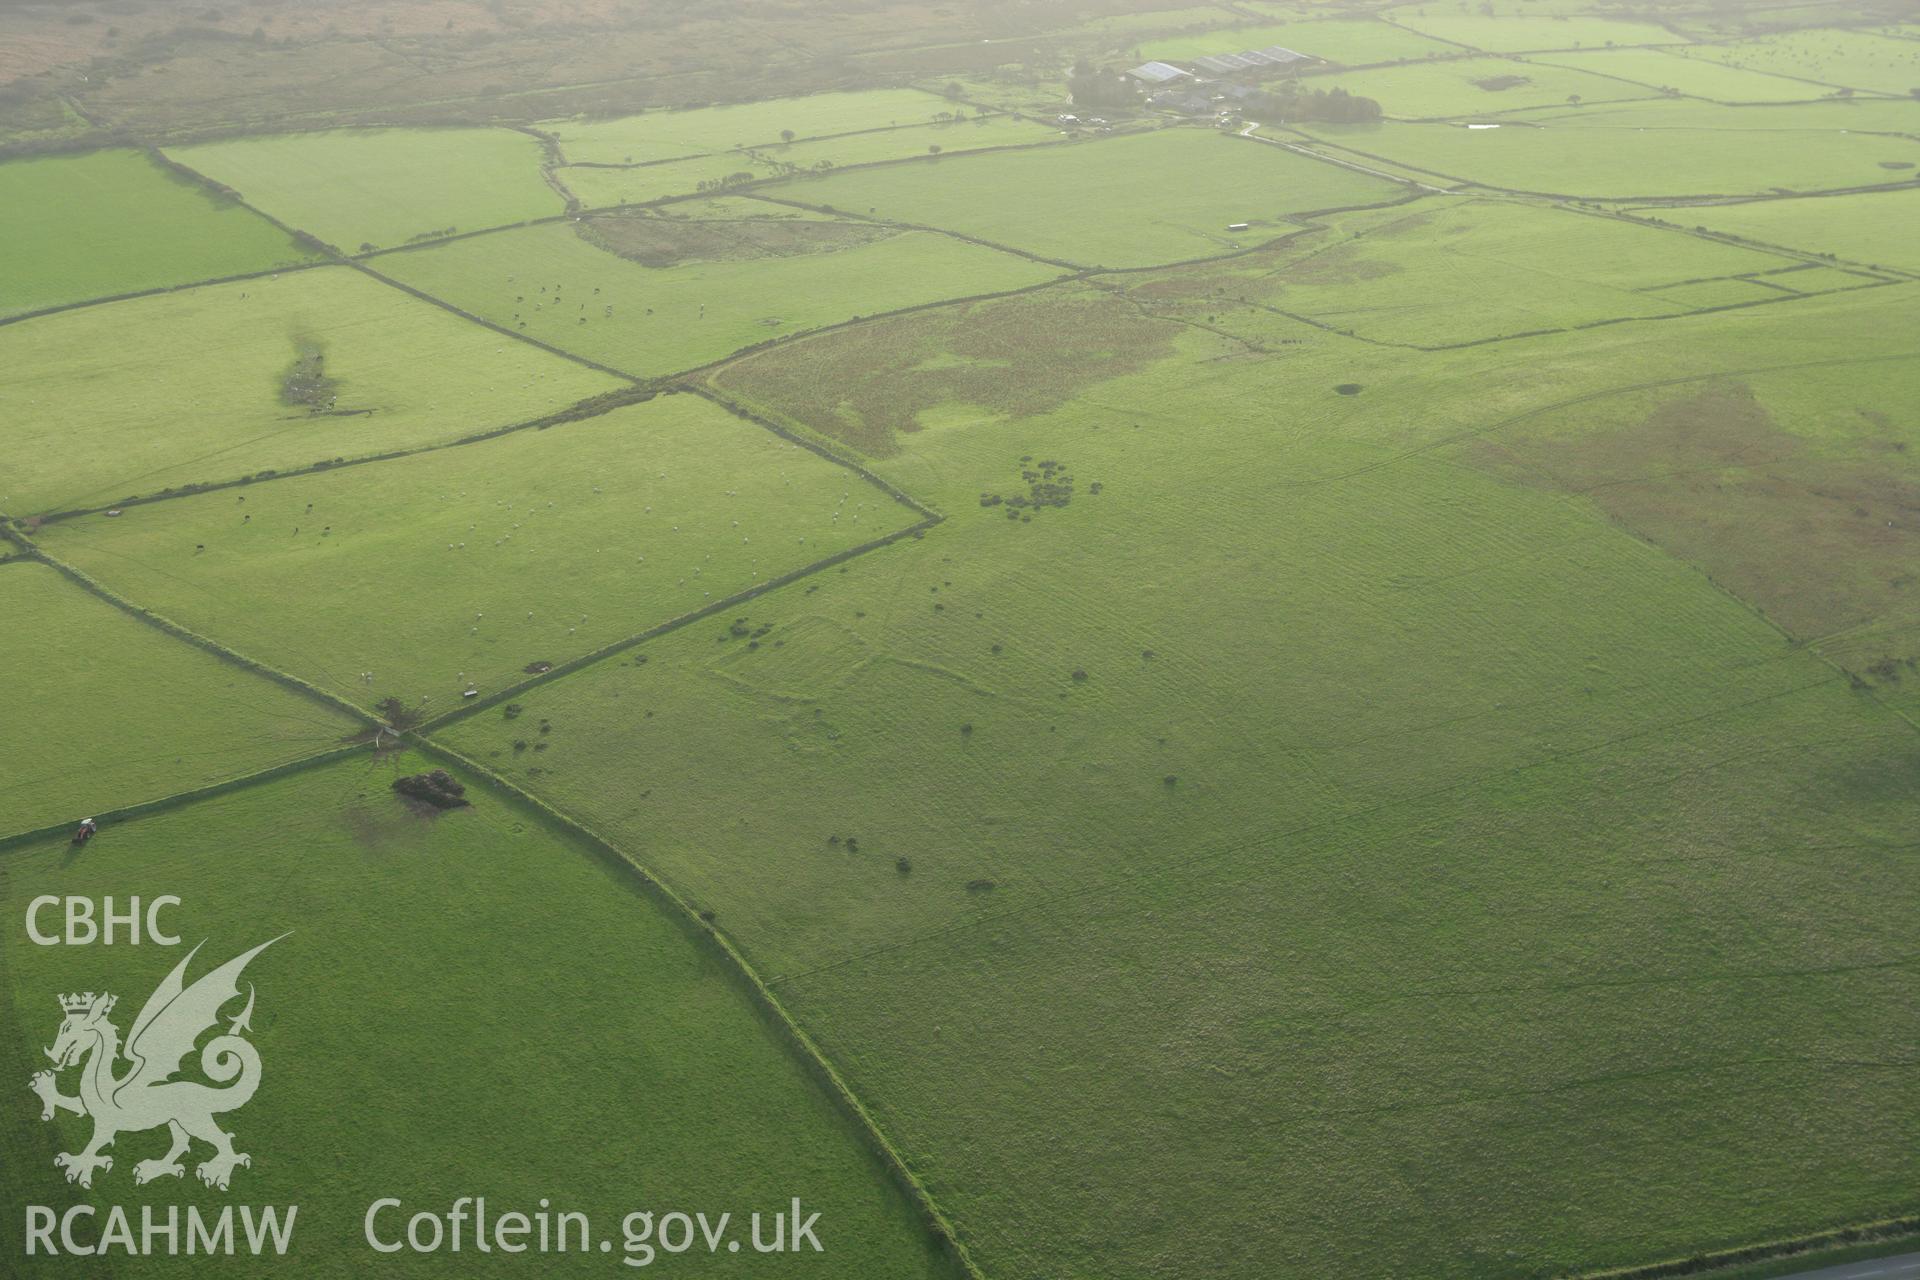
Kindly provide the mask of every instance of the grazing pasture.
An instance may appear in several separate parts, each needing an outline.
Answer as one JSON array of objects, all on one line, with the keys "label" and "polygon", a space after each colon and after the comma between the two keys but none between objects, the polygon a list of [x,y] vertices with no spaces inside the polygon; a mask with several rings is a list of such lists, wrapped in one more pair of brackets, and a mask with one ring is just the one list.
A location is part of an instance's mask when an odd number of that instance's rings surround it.
[{"label": "grazing pasture", "polygon": [[1920,189],[1910,188],[1895,191],[1795,199],[1760,200],[1728,204],[1648,210],[1640,216],[1656,216],[1687,225],[1696,225],[1761,243],[1779,245],[1808,253],[1831,254],[1853,263],[1886,266],[1920,274],[1920,248],[1912,231],[1920,214]]},{"label": "grazing pasture", "polygon": [[[1707,572],[1799,641],[1920,625],[1920,589],[1911,576],[1920,541],[1907,516],[1920,499],[1920,431],[1907,410],[1920,396],[1920,356],[1740,377],[1678,388],[1653,388],[1551,413],[1483,448],[1466,451],[1477,463],[1590,500],[1610,518]],[[1894,650],[1867,660],[1892,659],[1885,684],[1901,686],[1914,676],[1906,661],[1920,653]]]},{"label": "grazing pasture", "polygon": [[51,525],[41,531],[46,547],[176,621],[369,708],[397,697],[415,719],[452,710],[468,687],[491,693],[526,678],[526,667],[564,662],[913,523],[919,516],[856,475],[696,397],[679,394],[547,430],[524,431],[481,443],[251,486],[244,495],[220,492]]},{"label": "grazing pasture", "polygon": [[[1920,101],[1857,97],[1785,104],[1724,105],[1688,99],[1616,102],[1574,108],[1564,107],[1543,109],[1522,118],[1559,128],[1580,127],[1632,130],[1708,130],[1718,132],[1757,131],[1788,134],[1872,133],[1898,135],[1920,132]],[[1829,140],[1816,136],[1785,139],[1797,150],[1823,148]]]},{"label": "grazing pasture", "polygon": [[80,819],[88,813],[218,783],[332,748],[359,728],[352,718],[150,627],[42,564],[23,559],[0,562],[0,669],[8,672],[6,701],[9,731],[0,737],[0,836]]},{"label": "grazing pasture", "polygon": [[[300,1206],[291,1250],[301,1276],[344,1278],[367,1273],[364,1219],[377,1199],[401,1198],[377,1223],[384,1239],[402,1236],[409,1216],[484,1190],[489,1215],[550,1208],[589,1215],[590,1242],[537,1257],[540,1275],[619,1274],[625,1215],[636,1210],[729,1213],[745,1257],[749,1214],[787,1210],[794,1195],[820,1217],[816,1232],[837,1275],[949,1278],[917,1215],[824,1091],[703,940],[596,849],[554,831],[539,813],[463,774],[469,807],[438,813],[395,795],[392,780],[438,766],[436,758],[401,753],[326,766],[104,829],[77,858],[58,839],[9,853],[0,866],[0,907],[17,923],[34,895],[176,895],[184,901],[163,920],[200,950],[188,980],[282,934],[246,968],[262,1082],[248,1106],[221,1118],[252,1163],[233,1172],[229,1194],[204,1188],[190,1171],[210,1150],[196,1145],[185,1177],[135,1185],[134,1165],[165,1153],[166,1132],[121,1133],[90,1194],[166,1220],[168,1208],[191,1204],[212,1217],[228,1202]],[[77,988],[118,995],[114,1022],[125,1032],[149,992],[184,958],[186,947],[51,948],[11,945],[6,973],[3,1059],[21,1084],[61,1026],[56,993]],[[69,1114],[44,1124],[23,1088],[4,1125],[13,1169],[30,1166],[37,1203],[87,1198],[60,1181],[52,1156],[83,1144],[90,1122]],[[195,1276],[255,1276],[262,1263],[245,1255],[194,1258]],[[398,1253],[380,1268],[409,1276],[450,1274],[442,1254]],[[116,1276],[175,1275],[183,1259],[115,1257]],[[452,1272],[478,1274],[471,1218]],[[708,1274],[731,1275],[723,1245]]]},{"label": "grazing pasture", "polygon": [[[1314,1280],[1642,1275],[1916,1212],[1920,773],[1919,46],[1877,0],[1689,10],[1571,0],[1297,0],[1095,14],[1060,5],[703,7],[433,0],[387,31],[379,13],[203,14],[177,30],[96,6],[46,21],[112,53],[0,88],[0,137],[91,136],[114,150],[0,165],[0,844],[0,913],[42,894],[181,896],[173,921],[209,963],[289,929],[255,968],[264,1084],[243,1114],[235,1201],[301,1205],[298,1274],[362,1276],[369,1201],[588,1211],[607,1256],[378,1256],[396,1276],[613,1275],[623,1214],[820,1212],[815,1280]],[[128,1015],[179,953],[32,946],[0,948],[0,1087],[19,1088],[58,1024],[51,991],[113,987]],[[1148,105],[1100,72],[1276,43],[1313,55],[1297,83],[1376,97],[1381,124],[1261,123],[1229,78]],[[134,1185],[159,1136],[125,1135],[104,1181],[83,1193],[52,1164],[82,1128],[26,1105],[0,1119],[0,1201],[226,1205],[196,1180]],[[471,804],[442,809],[391,784],[441,763]],[[80,849],[33,831],[143,804]],[[780,1271],[746,1250],[677,1267],[714,1280]],[[357,260],[304,255],[307,232]],[[123,1280],[163,1267],[113,1256]]]},{"label": "grazing pasture", "polygon": [[1138,12],[1109,14],[1091,18],[1080,24],[1073,30],[1134,35],[1144,32],[1179,31],[1216,25],[1226,16],[1222,8],[1215,4],[1180,8],[1152,9]]},{"label": "grazing pasture", "polygon": [[307,262],[316,257],[267,221],[154,162],[148,155],[132,150],[109,150],[76,155],[20,159],[0,163],[0,243],[6,246],[7,266],[0,274],[0,317],[115,295],[169,287]]},{"label": "grazing pasture", "polygon": [[1060,141],[1062,134],[1058,126],[1007,116],[977,116],[945,123],[847,135],[841,137],[774,145],[759,150],[777,173],[820,171],[875,163],[992,148],[1028,146],[1037,143]]},{"label": "grazing pasture", "polygon": [[1697,46],[1686,51],[1688,56],[1845,89],[1905,97],[1920,81],[1920,41],[1891,38],[1867,32],[1825,29],[1783,33],[1730,44]]},{"label": "grazing pasture", "polygon": [[1638,21],[1618,20],[1575,14],[1538,16],[1510,13],[1492,15],[1469,11],[1463,3],[1457,12],[1443,12],[1435,4],[1387,10],[1386,17],[1397,24],[1445,42],[1493,53],[1503,53],[1646,45],[1684,45],[1688,38],[1664,26]]},{"label": "grazing pasture", "polygon": [[1391,123],[1370,126],[1302,125],[1299,131],[1360,157],[1376,156],[1430,173],[1500,189],[1595,198],[1667,197],[1689,195],[1737,195],[1889,185],[1906,180],[1903,171],[1887,170],[1884,163],[1920,163],[1920,141],[1854,134],[1806,140],[1806,145],[1786,146],[1763,130],[1588,128],[1558,121],[1543,125],[1513,123],[1476,131],[1449,124]]},{"label": "grazing pasture", "polygon": [[1531,61],[1609,76],[1658,89],[1672,89],[1686,95],[1729,104],[1800,102],[1822,97],[1825,91],[1804,81],[1733,66],[1667,49],[1619,48],[1542,54]]},{"label": "grazing pasture", "polygon": [[1142,47],[1142,57],[1182,61],[1199,56],[1229,53],[1278,45],[1334,64],[1369,65],[1457,53],[1457,48],[1386,22],[1334,18],[1222,29],[1156,40]]},{"label": "grazing pasture", "polygon": [[[1400,190],[1385,181],[1209,131],[1167,129],[1064,148],[960,158],[933,166],[892,167],[801,182],[765,192],[807,204],[890,220],[932,225],[1082,266],[1129,267],[1226,254],[1285,229],[1290,214],[1391,201]],[[1259,230],[1244,235],[1226,230],[1229,223],[1251,221]]]},{"label": "grazing pasture", "polygon": [[728,152],[677,160],[622,166],[571,164],[555,168],[554,175],[583,207],[590,210],[640,204],[693,195],[718,183],[757,181],[774,176],[773,167],[746,153]]},{"label": "grazing pasture", "polygon": [[546,122],[540,127],[557,139],[568,163],[627,164],[778,145],[786,133],[806,139],[930,123],[934,117],[952,113],[958,105],[929,92],[913,89],[883,89],[729,104],[686,110],[664,110],[600,121],[571,120]]},{"label": "grazing pasture", "polygon": [[659,163],[643,163],[632,166],[566,165],[555,172],[587,208],[637,204],[698,192],[704,184],[728,180],[739,181],[742,174],[755,181],[880,162],[913,159],[986,148],[1021,146],[1060,140],[1059,129],[1007,116],[984,116],[946,123],[855,133],[810,141],[776,142],[744,151],[733,151]]},{"label": "grazing pasture", "polygon": [[[1784,287],[1775,283],[1763,283],[1757,279],[1723,278],[1703,281],[1692,281],[1658,287],[1650,296],[1677,308],[1704,309],[1781,301]],[[1768,279],[1777,282],[1785,277],[1775,276]]]},{"label": "grazing pasture", "polygon": [[1223,298],[1294,315],[1367,340],[1431,347],[1638,317],[1673,315],[1689,308],[1663,291],[1669,285],[1791,270],[1802,265],[1800,260],[1604,217],[1515,202],[1427,199],[1404,209],[1343,216],[1326,233],[1232,263],[1219,274],[1171,273],[1132,285],[1128,295],[1148,310],[1193,321],[1218,308]]},{"label": "grazing pasture", "polygon": [[[897,436],[877,469],[949,514],[933,531],[739,609],[757,651],[719,617],[528,694],[525,713],[569,728],[538,766],[510,755],[513,726],[481,714],[442,732],[625,843],[718,917],[797,1009],[922,1169],[988,1274],[1106,1275],[1146,1271],[1171,1249],[1218,1274],[1527,1274],[1636,1261],[1823,1223],[1905,1194],[1920,1116],[1883,1054],[1905,1038],[1905,926],[1915,895],[1899,850],[1916,815],[1912,731],[1690,564],[1482,454],[1562,403],[1763,364],[1843,361],[1857,384],[1906,343],[1896,289],[1777,306],[1412,356],[1305,329],[1270,359],[1222,360],[1196,336],[1035,414],[964,413]],[[1073,476],[1071,502],[1008,520],[1004,500],[1045,459]],[[926,346],[879,343],[866,378],[919,400]],[[1165,1213],[1170,1158],[1204,1189]],[[1781,1043],[1821,1045],[1819,1064],[1773,1056]],[[1779,1126],[1805,1122],[1792,1152],[1779,1149]],[[749,804],[725,770],[754,777]]]},{"label": "grazing pasture", "polygon": [[1389,118],[1411,119],[1489,115],[1578,101],[1592,102],[1649,97],[1650,91],[1640,86],[1579,71],[1505,58],[1464,58],[1345,73],[1312,82],[1314,88],[1339,86],[1354,94],[1376,98]]},{"label": "grazing pasture", "polygon": [[850,445],[873,457],[898,454],[901,435],[933,428],[961,413],[970,421],[1027,417],[1055,407],[1088,386],[1172,354],[1183,330],[1177,322],[1145,316],[1143,307],[1112,289],[1067,285],[1035,294],[921,311],[788,344],[721,367],[708,378],[717,389],[785,422]]},{"label": "grazing pasture", "polygon": [[472,231],[560,214],[565,204],[541,177],[542,151],[536,138],[505,129],[355,129],[313,133],[238,138],[168,150],[175,159],[233,189],[257,208],[350,254],[462,231]]},{"label": "grazing pasture", "polygon": [[16,516],[109,503],[135,495],[454,439],[541,416],[622,386],[618,380],[498,335],[341,266],[189,290],[49,316],[0,328],[0,457],[0,509]]},{"label": "grazing pasture", "polygon": [[745,347],[816,327],[938,300],[1027,287],[1058,276],[1061,270],[931,232],[905,233],[834,251],[742,261],[697,261],[658,270],[621,258],[594,243],[585,227],[554,225],[502,233],[382,258],[380,271],[504,326],[635,375],[662,375],[701,365]]}]

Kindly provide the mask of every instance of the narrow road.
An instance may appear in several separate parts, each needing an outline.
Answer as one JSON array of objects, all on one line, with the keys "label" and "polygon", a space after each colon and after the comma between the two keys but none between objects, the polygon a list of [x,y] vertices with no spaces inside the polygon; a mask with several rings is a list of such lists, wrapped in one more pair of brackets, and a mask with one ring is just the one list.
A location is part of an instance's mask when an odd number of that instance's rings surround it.
[{"label": "narrow road", "polygon": [[1920,1251],[1894,1256],[1856,1261],[1792,1274],[1780,1280],[1920,1280]]},{"label": "narrow road", "polygon": [[1415,187],[1428,192],[1446,194],[1451,189],[1431,185],[1399,175],[1372,168],[1350,161],[1337,158],[1294,143],[1259,135],[1255,131],[1261,127],[1260,122],[1250,122],[1242,129],[1239,136],[1255,141],[1277,146],[1306,157],[1398,183]]}]

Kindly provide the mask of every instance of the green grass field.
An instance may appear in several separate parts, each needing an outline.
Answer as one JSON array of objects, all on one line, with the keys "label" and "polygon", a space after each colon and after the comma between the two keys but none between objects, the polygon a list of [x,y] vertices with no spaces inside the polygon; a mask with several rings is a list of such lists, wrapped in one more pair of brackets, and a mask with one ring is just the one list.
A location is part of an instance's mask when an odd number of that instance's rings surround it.
[{"label": "green grass field", "polygon": [[729,152],[668,161],[616,167],[571,164],[555,169],[555,175],[586,209],[600,209],[692,195],[714,182],[760,180],[775,176],[772,166],[744,153]]},{"label": "green grass field", "polygon": [[1500,58],[1466,58],[1347,73],[1312,81],[1314,87],[1341,87],[1352,93],[1376,98],[1389,118],[1414,119],[1487,115],[1569,103],[1569,99],[1594,103],[1650,96],[1647,89],[1618,80],[1538,63]]},{"label": "green grass field", "polygon": [[[51,1157],[84,1142],[89,1126],[72,1115],[44,1124],[31,1100],[8,1109],[7,1134],[11,1181],[33,1179],[36,1204],[107,1198],[129,1207],[191,1203],[212,1214],[225,1202],[300,1206],[287,1267],[316,1278],[365,1275],[369,1257],[395,1275],[608,1274],[621,1268],[622,1217],[633,1210],[731,1212],[743,1240],[749,1213],[784,1208],[795,1194],[822,1216],[816,1232],[826,1252],[783,1259],[836,1275],[947,1276],[912,1212],[817,1085],[700,941],[595,850],[549,832],[539,814],[467,779],[470,809],[423,817],[388,789],[392,779],[438,762],[400,755],[338,764],[105,829],[77,858],[59,840],[8,854],[0,864],[0,902],[15,921],[35,894],[175,894],[184,900],[164,920],[191,945],[206,939],[190,978],[283,933],[245,972],[257,995],[252,1037],[263,1063],[261,1089],[245,1110],[223,1119],[253,1164],[235,1171],[230,1195],[167,1178],[136,1190],[133,1164],[165,1151],[165,1133],[122,1133],[113,1170],[97,1175],[91,1197],[60,1182]],[[117,993],[120,1031],[187,949],[9,947],[4,977],[8,1069],[22,1080],[61,1025],[56,993],[76,988]],[[476,1256],[469,1223],[463,1254],[375,1256],[361,1238],[367,1207],[384,1195],[406,1201],[379,1224],[404,1232],[406,1216],[485,1190],[493,1213],[541,1207],[588,1213],[595,1253]],[[248,1257],[193,1259],[196,1276],[255,1275],[261,1263]],[[172,1275],[183,1258],[114,1259],[117,1275]],[[13,1275],[60,1274],[60,1262],[12,1260]],[[725,1253],[707,1263],[708,1275],[734,1274]]]},{"label": "green grass field", "polygon": [[1387,17],[1394,23],[1443,41],[1488,52],[1520,52],[1608,47],[1614,45],[1680,45],[1688,43],[1685,37],[1668,28],[1650,23],[1576,15],[1534,16],[1511,13],[1492,15],[1470,11],[1464,2],[1453,13],[1438,5],[1399,8],[1387,11]]},{"label": "green grass field", "polygon": [[934,94],[908,88],[844,93],[831,93],[679,111],[657,111],[606,121],[551,121],[540,126],[557,138],[568,163],[628,164],[779,144],[787,130],[803,139],[922,124],[956,109],[955,105]]},{"label": "green grass field", "polygon": [[[902,234],[843,250],[753,261],[694,262],[659,270],[623,260],[589,242],[571,226],[545,226],[380,258],[380,271],[503,325],[631,374],[665,375],[719,359],[741,348],[823,325],[947,298],[1027,287],[1061,274],[1058,269],[929,232]],[[827,190],[822,184],[781,190],[797,194]]]},{"label": "green grass field", "polygon": [[588,208],[640,203],[697,192],[702,184],[744,173],[759,181],[793,173],[931,156],[935,147],[943,154],[1060,140],[1059,129],[1005,116],[988,116],[958,122],[862,132],[812,141],[776,142],[745,152],[736,151],[624,168],[571,164],[557,171],[560,178]]},{"label": "green grass field", "polygon": [[[1656,1257],[1902,1204],[1919,1117],[1877,1061],[1902,1032],[1911,883],[1898,859],[1920,757],[1905,726],[1678,557],[1614,529],[1495,450],[1556,402],[1764,363],[1851,360],[1856,402],[1886,413],[1904,394],[1870,359],[1901,348],[1905,302],[1829,299],[1779,307],[1409,358],[1306,330],[1276,361],[1220,365],[1202,336],[1037,416],[965,415],[899,438],[882,472],[951,514],[946,523],[810,590],[789,587],[750,611],[788,645],[745,652],[691,629],[649,645],[644,685],[619,665],[583,670],[527,698],[527,712],[569,727],[528,784],[622,840],[645,840],[652,864],[718,916],[805,1014],[927,1175],[990,1274],[1111,1275],[1172,1255],[1212,1271],[1258,1252],[1263,1273],[1528,1274]],[[1071,506],[1009,521],[975,495],[1008,489],[1027,457],[1057,458],[1078,482]],[[484,716],[448,730],[465,751],[504,751],[514,728]],[[1168,1209],[1158,1181],[1184,1150],[1207,1193]],[[910,378],[929,361],[921,347],[880,348],[869,376]],[[1777,545],[1797,517],[1777,507],[1764,535],[1748,520],[1727,533]],[[729,788],[721,764],[749,760],[752,801]],[[1832,842],[1855,852],[1841,864],[1802,852]],[[1177,545],[1148,565],[1125,548]],[[1238,1177],[1202,1178],[1229,1151]],[[1548,1215],[1579,1187],[1580,1214]],[[1835,1071],[1848,1089],[1806,1091]]]},{"label": "green grass field", "polygon": [[132,150],[113,150],[82,155],[14,160],[0,165],[0,242],[8,246],[8,269],[0,275],[0,317],[104,297],[162,288],[305,262],[314,257],[276,227]]},{"label": "green grass field", "polygon": [[[818,1214],[823,1255],[657,1254],[649,1265],[711,1280],[1622,1280],[1683,1273],[1730,1280],[1917,1247],[1870,1224],[1920,1220],[1920,874],[1920,255],[1920,38],[1880,0],[1640,7],[1586,0],[1242,0],[1205,7],[458,4],[195,11],[0,8],[0,574],[0,909],[16,922],[0,957],[0,1222],[36,1206],[301,1205],[293,1257],[46,1259],[0,1238],[0,1275],[564,1276],[621,1272],[624,1213],[771,1213],[797,1198]],[[22,1090],[60,1026],[55,991],[114,991],[129,1022],[179,951],[37,946],[19,928],[36,896],[180,896],[171,921],[209,964],[291,929],[248,972],[264,1083],[226,1123],[253,1158],[227,1190],[133,1177],[161,1135],[124,1132],[93,1188],[69,1185],[53,1162],[85,1133]],[[1276,42],[1325,59],[1293,74],[1379,100],[1384,123],[1265,123],[1229,76],[1153,105],[1112,72]],[[592,1254],[372,1253],[361,1236],[376,1196],[443,1215],[458,1196],[590,1214]],[[444,765],[472,806],[401,800],[396,779]],[[359,260],[294,261],[281,219]],[[127,147],[160,138],[203,183]],[[88,812],[108,819],[84,848],[62,830]],[[62,136],[105,151],[21,159]]]},{"label": "green grass field", "polygon": [[457,231],[474,231],[563,213],[563,200],[541,179],[541,147],[534,137],[506,130],[452,129],[428,130],[384,129],[252,137],[170,149],[172,157],[236,191],[253,206],[348,253],[386,247]]},{"label": "green grass field", "polygon": [[1503,189],[1587,197],[1614,197],[1760,194],[1778,190],[1802,192],[1890,184],[1906,180],[1905,171],[1884,169],[1883,164],[1920,163],[1920,146],[1913,139],[1852,135],[1806,139],[1804,145],[1785,147],[1763,130],[1580,128],[1555,122],[1540,127],[1512,124],[1477,131],[1446,124],[1391,123],[1372,126],[1308,125],[1302,131],[1360,156],[1376,156],[1446,177]]},{"label": "green grass field", "polygon": [[45,547],[167,615],[246,654],[370,707],[392,696],[427,717],[454,708],[468,686],[490,693],[525,678],[523,667],[564,662],[914,522],[916,515],[858,477],[695,396],[672,396],[548,430],[254,486],[243,497],[225,492],[45,526]]},{"label": "green grass field", "polygon": [[[129,496],[452,439],[538,417],[621,385],[617,380],[493,333],[342,267],[196,289],[0,326],[0,413],[6,472],[0,474],[0,511],[21,515],[115,502]],[[314,382],[306,400],[287,398],[288,377],[303,359],[314,359],[334,385]]]},{"label": "green grass field", "polygon": [[1329,234],[1308,237],[1270,256],[1257,255],[1208,280],[1175,274],[1137,284],[1129,292],[1139,306],[1191,322],[1220,309],[1222,297],[1314,321],[1367,340],[1433,346],[1681,312],[1688,305],[1663,291],[1671,285],[1795,269],[1802,261],[1686,235],[1546,207],[1478,200],[1422,201],[1410,209],[1352,215],[1336,220]]},{"label": "green grass field", "polygon": [[1225,15],[1222,9],[1214,4],[1193,7],[1153,9],[1136,12],[1103,15],[1079,24],[1076,29],[1114,35],[1123,35],[1155,31],[1175,31],[1217,24]]},{"label": "green grass field", "polygon": [[1920,43],[1862,32],[1818,30],[1783,34],[1727,45],[1702,45],[1687,51],[1692,56],[1747,69],[1818,82],[1823,85],[1903,97],[1920,82]]},{"label": "green grass field", "polygon": [[1562,52],[1543,56],[1533,61],[1609,76],[1660,89],[1670,88],[1694,97],[1735,104],[1803,101],[1824,97],[1824,90],[1804,81],[1728,65],[1664,49],[1621,48]]},{"label": "green grass field", "polygon": [[1226,227],[1241,220],[1271,227],[1293,213],[1383,202],[1397,195],[1388,183],[1208,131],[1164,130],[1054,150],[965,158],[924,169],[914,166],[836,175],[766,191],[814,206],[939,227],[1085,266],[1125,267],[1216,256],[1253,242]]},{"label": "green grass field", "polygon": [[9,621],[0,631],[0,668],[8,672],[8,732],[0,744],[0,836],[76,821],[90,812],[212,785],[332,748],[359,727],[352,719],[152,628],[41,564],[13,559],[0,564],[0,611]]},{"label": "green grass field", "polygon": [[1089,386],[1173,353],[1181,322],[1150,317],[1147,305],[1111,286],[1064,285],[1037,293],[916,312],[779,347],[748,360],[729,363],[710,375],[710,384],[737,401],[871,456],[897,455],[902,434],[973,424],[983,419],[1027,418],[1058,406]]},{"label": "green grass field", "polygon": [[1920,272],[1920,249],[1910,231],[1920,213],[1920,191],[1908,189],[1855,195],[1756,201],[1720,205],[1670,208],[1645,212],[1685,225],[1697,225],[1764,244],[1780,245],[1808,253],[1833,254],[1849,262]]},{"label": "green grass field", "polygon": [[[1577,107],[1546,108],[1525,117],[1549,126],[1631,130],[1679,129],[1721,132],[1758,131],[1792,134],[1867,134],[1906,135],[1920,128],[1920,101],[1857,97],[1842,99],[1829,98],[1804,103],[1725,106],[1694,99],[1617,102]],[[1827,140],[1818,137],[1786,138],[1794,151],[1821,149]]]},{"label": "green grass field", "polygon": [[1141,48],[1142,56],[1158,59],[1186,60],[1198,56],[1235,52],[1277,45],[1330,62],[1351,65],[1365,65],[1436,56],[1458,51],[1451,46],[1385,22],[1333,19],[1229,28],[1153,41]]}]

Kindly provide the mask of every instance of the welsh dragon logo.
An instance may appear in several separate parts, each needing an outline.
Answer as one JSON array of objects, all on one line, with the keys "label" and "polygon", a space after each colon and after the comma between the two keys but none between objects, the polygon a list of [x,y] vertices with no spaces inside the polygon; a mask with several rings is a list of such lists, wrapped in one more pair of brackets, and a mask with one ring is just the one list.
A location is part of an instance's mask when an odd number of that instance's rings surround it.
[{"label": "welsh dragon logo", "polygon": [[[28,1085],[43,1101],[42,1120],[51,1120],[58,1109],[92,1117],[95,1128],[84,1150],[55,1156],[68,1181],[90,1188],[95,1171],[111,1171],[113,1159],[102,1153],[120,1134],[167,1126],[172,1146],[162,1158],[138,1161],[133,1170],[136,1184],[185,1174],[181,1160],[195,1138],[215,1148],[213,1156],[197,1166],[196,1175],[207,1185],[226,1191],[235,1166],[251,1166],[250,1157],[233,1149],[232,1137],[215,1122],[215,1116],[236,1110],[252,1099],[262,1075],[259,1053],[247,1039],[255,996],[249,983],[245,1008],[199,1051],[201,1073],[221,1087],[173,1078],[204,1033],[218,1025],[220,1009],[239,996],[239,978],[246,965],[277,938],[248,951],[186,986],[183,977],[200,946],[196,946],[155,989],[134,1021],[123,1048],[118,1028],[109,1019],[118,997],[90,992],[59,997],[65,1017],[53,1046],[45,1051],[55,1067],[35,1074]],[[80,1067],[77,1097],[60,1094],[54,1073]],[[132,1066],[117,1076],[114,1067],[123,1055]]]}]

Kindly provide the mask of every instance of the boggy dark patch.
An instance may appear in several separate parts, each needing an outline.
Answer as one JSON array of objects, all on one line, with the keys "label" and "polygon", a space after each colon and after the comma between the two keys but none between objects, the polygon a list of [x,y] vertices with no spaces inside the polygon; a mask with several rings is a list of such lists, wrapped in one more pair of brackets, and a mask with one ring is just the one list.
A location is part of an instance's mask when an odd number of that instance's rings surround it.
[{"label": "boggy dark patch", "polygon": [[695,261],[739,261],[827,252],[868,244],[898,233],[896,229],[866,223],[787,218],[724,220],[682,220],[651,214],[607,214],[572,223],[577,235],[599,248],[647,267],[665,268]]},{"label": "boggy dark patch", "polygon": [[1729,381],[1669,399],[1637,419],[1582,429],[1512,433],[1468,447],[1466,457],[1512,478],[1584,496],[1621,524],[1701,569],[1799,639],[1819,638],[1912,607],[1918,586],[1910,567],[1920,561],[1920,475],[1898,438],[1856,439],[1841,445],[1818,444],[1782,428],[1748,386]]},{"label": "boggy dark patch", "polygon": [[281,375],[278,395],[282,405],[306,409],[311,414],[324,414],[334,409],[339,390],[339,382],[327,371],[325,343],[310,335],[297,333],[292,336],[295,357]]},{"label": "boggy dark patch", "polygon": [[720,388],[761,404],[773,405],[806,426],[877,457],[898,452],[897,434],[919,430],[919,413],[947,402],[977,405],[994,412],[1024,417],[1050,410],[1096,382],[1124,374],[1171,353],[1181,324],[1147,316],[1123,297],[1081,288],[961,305],[888,318],[773,348],[726,367],[714,379]]}]

